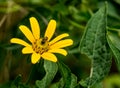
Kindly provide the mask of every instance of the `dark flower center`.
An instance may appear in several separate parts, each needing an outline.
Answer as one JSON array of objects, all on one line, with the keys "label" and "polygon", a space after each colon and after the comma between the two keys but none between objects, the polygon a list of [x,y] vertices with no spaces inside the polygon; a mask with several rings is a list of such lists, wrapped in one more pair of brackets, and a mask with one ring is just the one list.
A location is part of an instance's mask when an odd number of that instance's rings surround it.
[{"label": "dark flower center", "polygon": [[49,46],[48,37],[42,37],[44,38],[39,38],[41,39],[35,40],[35,41],[32,45],[33,50],[37,53],[42,54],[45,52],[47,52],[49,50]]}]

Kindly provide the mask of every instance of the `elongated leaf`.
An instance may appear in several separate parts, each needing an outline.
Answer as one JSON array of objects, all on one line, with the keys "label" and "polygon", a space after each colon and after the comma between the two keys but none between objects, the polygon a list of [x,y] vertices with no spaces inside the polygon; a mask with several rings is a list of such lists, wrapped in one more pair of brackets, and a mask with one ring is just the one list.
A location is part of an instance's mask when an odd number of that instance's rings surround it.
[{"label": "elongated leaf", "polygon": [[[114,33],[108,33],[107,40],[109,45],[115,57],[115,60],[117,64],[117,66],[120,73],[120,49],[119,48],[117,48],[117,46],[118,44],[116,44],[117,42],[116,40],[118,40],[118,38],[117,35],[114,34]],[[120,42],[119,40],[118,42]],[[117,39],[116,39],[117,38]],[[116,41],[116,42],[115,41]],[[116,47],[115,47],[116,46]]]},{"label": "elongated leaf", "polygon": [[[70,69],[64,64],[60,62],[58,62],[58,65],[62,76],[63,77],[64,87],[63,88],[75,88],[75,86],[77,85],[77,77],[75,75],[71,73]],[[60,87],[61,83],[60,84],[58,88],[62,88]],[[62,82],[62,81],[61,82]]]},{"label": "elongated leaf", "polygon": [[81,53],[85,54],[92,60],[92,64],[90,65],[92,65],[91,70],[90,77],[86,78],[86,79],[81,81],[80,84],[83,86],[88,86],[88,87],[93,85],[97,82],[101,81],[108,73],[110,69],[111,63],[111,56],[109,52],[109,48],[107,44],[106,35],[106,6],[104,7],[102,7],[99,11],[94,14],[94,15],[89,21],[86,27],[86,30],[83,36],[81,41],[80,48]]},{"label": "elongated leaf", "polygon": [[46,73],[45,77],[41,80],[37,80],[36,83],[37,87],[40,88],[48,88],[48,87],[56,74],[56,73],[58,69],[57,64],[56,63],[45,60],[44,61],[44,66]]}]

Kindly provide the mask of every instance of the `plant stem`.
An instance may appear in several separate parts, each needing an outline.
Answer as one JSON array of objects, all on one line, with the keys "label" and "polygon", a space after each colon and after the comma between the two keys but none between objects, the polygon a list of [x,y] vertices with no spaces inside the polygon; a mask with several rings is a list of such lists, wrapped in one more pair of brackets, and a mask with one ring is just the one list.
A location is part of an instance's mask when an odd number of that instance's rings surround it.
[{"label": "plant stem", "polygon": [[30,73],[26,82],[26,84],[28,84],[32,78],[33,75],[35,71],[35,65],[32,65],[32,67]]}]

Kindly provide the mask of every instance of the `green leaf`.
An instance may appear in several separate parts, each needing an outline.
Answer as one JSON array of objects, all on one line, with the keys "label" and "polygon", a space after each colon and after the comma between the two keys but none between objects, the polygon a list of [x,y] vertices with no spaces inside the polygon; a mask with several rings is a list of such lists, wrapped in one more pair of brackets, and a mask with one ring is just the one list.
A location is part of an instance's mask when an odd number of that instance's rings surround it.
[{"label": "green leaf", "polygon": [[109,76],[104,80],[104,83],[105,85],[104,84],[105,88],[120,88],[120,75],[118,74],[113,74]]},{"label": "green leaf", "polygon": [[12,83],[11,86],[11,88],[15,88],[12,86],[18,87],[22,79],[21,75],[18,75]]},{"label": "green leaf", "polygon": [[11,83],[12,82],[7,82],[5,83],[0,83],[0,88],[12,88],[10,87]]},{"label": "green leaf", "polygon": [[80,81],[80,83],[82,86],[86,86],[88,87],[94,85],[96,83],[101,81],[108,73],[110,69],[111,65],[111,56],[109,50],[110,52],[108,45],[107,46],[106,31],[106,18],[107,20],[106,13],[106,7],[107,6],[103,7],[93,15],[93,16],[89,21],[86,27],[86,31],[85,31],[81,41],[80,48],[81,53],[82,53],[88,56],[92,61],[91,66],[92,64],[90,76],[84,80]]},{"label": "green leaf", "polygon": [[103,88],[103,83],[101,82],[100,83],[96,83],[93,87],[90,88]]},{"label": "green leaf", "polygon": [[61,3],[60,4],[56,4],[53,9],[53,10],[57,11],[63,15],[67,15],[68,13],[68,8],[64,5]]},{"label": "green leaf", "polygon": [[115,61],[116,61],[119,72],[120,72],[120,49],[119,47],[118,49],[120,40],[118,40],[118,36],[116,34],[112,33],[109,32],[107,38],[108,43],[115,57]]},{"label": "green leaf", "polygon": [[77,84],[77,77],[73,74],[71,74],[71,83],[70,88],[75,88],[75,87]]},{"label": "green leaf", "polygon": [[120,4],[120,0],[113,0],[117,3]]},{"label": "green leaf", "polygon": [[[66,65],[61,62],[58,62],[58,66],[61,74],[63,78],[64,86],[63,88],[75,88],[75,87],[77,84],[77,77],[73,74],[72,74],[70,70]],[[60,82],[60,85],[59,86],[62,84]],[[61,87],[57,87],[60,88],[61,88]],[[62,81],[61,80],[61,82],[62,82]]]},{"label": "green leaf", "polygon": [[44,68],[46,72],[46,73],[45,77],[41,80],[37,80],[36,82],[36,86],[39,88],[48,88],[48,87],[56,74],[58,69],[58,67],[56,63],[45,60],[44,61]]},{"label": "green leaf", "polygon": [[[65,86],[65,83],[64,83],[65,80],[62,78],[59,80],[60,81],[52,85],[50,88],[65,88],[64,86]],[[71,74],[71,84],[69,85],[69,88],[76,88],[76,85],[77,85],[77,77],[74,74]],[[66,88],[67,88],[67,87]]]},{"label": "green leaf", "polygon": [[58,83],[56,87],[57,88],[64,88],[64,83],[63,78],[61,78]]},{"label": "green leaf", "polygon": [[110,16],[118,20],[120,20],[120,18],[116,9],[113,4],[114,3],[108,3],[108,16]]},{"label": "green leaf", "polygon": [[64,86],[63,78],[61,78],[58,82],[51,85],[50,88],[63,88]]},{"label": "green leaf", "polygon": [[26,85],[22,83],[22,79],[21,75],[18,75],[15,79],[11,84],[10,88],[30,88],[30,86],[28,85]]},{"label": "green leaf", "polygon": [[117,33],[108,32],[108,36],[111,41],[116,48],[120,50],[120,39]]}]

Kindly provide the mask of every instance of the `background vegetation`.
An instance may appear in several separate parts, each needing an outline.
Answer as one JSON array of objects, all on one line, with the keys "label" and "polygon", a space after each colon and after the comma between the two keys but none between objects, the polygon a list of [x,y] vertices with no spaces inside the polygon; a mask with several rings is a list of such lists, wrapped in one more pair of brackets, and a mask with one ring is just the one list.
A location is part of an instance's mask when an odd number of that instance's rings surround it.
[{"label": "background vegetation", "polygon": [[[55,36],[66,32],[70,34],[70,38],[73,39],[74,43],[72,46],[67,48],[67,49],[69,53],[66,57],[59,55],[57,55],[59,60],[65,64],[64,70],[62,71],[69,71],[75,75],[76,75],[77,79],[77,84],[80,80],[84,79],[89,76],[91,67],[91,59],[90,59],[85,55],[80,53],[79,47],[82,35],[90,18],[98,11],[98,9],[104,6],[105,0],[0,0],[0,88],[33,88],[37,88],[35,87],[43,88],[39,86],[40,82],[35,80],[41,80],[45,76],[46,70],[45,66],[43,65],[43,60],[39,61],[41,63],[34,66],[30,63],[30,56],[28,55],[23,55],[21,52],[22,46],[13,44],[10,44],[10,39],[14,37],[17,37],[23,39],[25,38],[18,28],[20,26],[19,25],[23,24],[29,26],[29,17],[33,16],[37,18],[39,22],[41,29],[41,30],[44,34],[44,32],[47,26],[48,21],[51,19],[55,19],[57,22],[57,28],[55,34]],[[108,0],[107,11],[107,25],[108,31],[114,33],[116,37],[111,37],[113,38],[113,42],[116,42],[115,46],[118,47],[118,53],[120,49],[119,47],[120,37],[120,1],[118,0]],[[115,56],[117,56],[120,58],[116,53],[117,52],[113,52],[111,53],[112,57],[112,64],[109,72],[107,76],[104,77],[100,83],[99,82],[95,85],[92,86],[92,88],[120,88],[120,74],[119,76],[120,69],[120,65],[115,63],[119,63],[119,61],[116,61]],[[59,81],[61,77],[61,70],[59,70],[56,74],[48,88],[63,88],[61,87],[56,87],[56,86]],[[83,86],[78,84],[78,88],[84,88]],[[48,70],[48,74],[54,74],[49,72]],[[44,62],[45,63],[49,64],[48,62]],[[113,51],[115,50],[112,47]],[[73,88],[75,87],[70,87]]]}]

